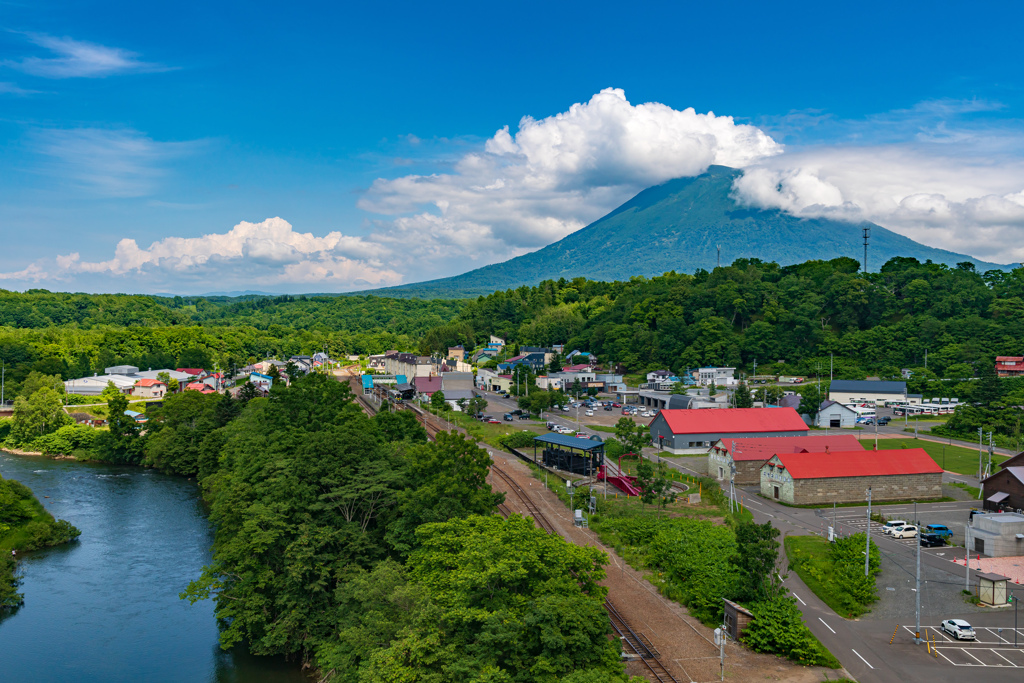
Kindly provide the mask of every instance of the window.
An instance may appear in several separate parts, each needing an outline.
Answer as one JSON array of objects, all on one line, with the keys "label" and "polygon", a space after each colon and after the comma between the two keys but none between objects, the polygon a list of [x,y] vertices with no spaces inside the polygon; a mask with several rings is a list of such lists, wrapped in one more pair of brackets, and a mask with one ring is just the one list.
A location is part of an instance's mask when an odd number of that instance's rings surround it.
[{"label": "window", "polygon": [[985,553],[985,543],[984,539],[980,538],[975,538],[975,551],[978,553]]},{"label": "window", "polygon": [[724,476],[724,471],[723,467],[719,467],[718,470],[718,478],[723,480]]}]

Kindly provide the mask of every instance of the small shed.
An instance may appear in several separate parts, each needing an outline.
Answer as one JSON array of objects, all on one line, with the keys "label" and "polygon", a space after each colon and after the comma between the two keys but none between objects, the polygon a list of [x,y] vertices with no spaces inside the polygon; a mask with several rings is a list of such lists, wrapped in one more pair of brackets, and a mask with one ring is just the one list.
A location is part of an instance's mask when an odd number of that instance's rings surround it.
[{"label": "small shed", "polygon": [[741,639],[742,635],[754,618],[753,614],[748,610],[740,605],[727,599],[723,598],[724,608],[724,624],[730,637],[737,641]]},{"label": "small shed", "polygon": [[983,604],[994,606],[999,606],[1007,604],[1007,595],[1008,597],[1007,587],[1008,577],[990,573],[977,574],[978,582],[978,597]]}]

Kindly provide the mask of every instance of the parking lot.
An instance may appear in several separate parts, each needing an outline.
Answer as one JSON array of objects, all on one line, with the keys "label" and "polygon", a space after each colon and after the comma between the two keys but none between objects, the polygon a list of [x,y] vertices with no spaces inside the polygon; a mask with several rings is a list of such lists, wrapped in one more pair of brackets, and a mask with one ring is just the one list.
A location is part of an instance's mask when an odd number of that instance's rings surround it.
[{"label": "parking lot", "polygon": [[[947,526],[952,531],[952,537],[946,540],[950,546],[963,546],[964,526],[967,521],[970,509],[974,503],[968,502],[945,502],[918,506],[917,517],[922,525],[939,524]],[[834,513],[841,534],[864,532],[868,524],[865,507],[858,508],[841,508]],[[894,520],[901,519],[910,524],[914,523],[914,509],[912,505],[873,507],[872,511],[881,513],[888,519]],[[882,534],[883,525],[873,521],[870,524],[872,537]],[[823,508],[820,513],[827,524],[831,524],[833,519],[833,511]],[[907,539],[891,539],[896,543],[914,546],[916,542],[912,537]],[[929,551],[942,549],[925,548]]]},{"label": "parking lot", "polygon": [[[926,631],[935,644],[934,653],[938,659],[954,666],[973,667],[1024,668],[1024,628],[1017,628],[1017,639],[1021,647],[1014,647],[1014,628],[1003,628],[974,626],[977,641],[958,641],[945,633],[936,625],[922,626],[922,635]],[[914,631],[912,627],[902,626],[904,630],[912,636]]]}]

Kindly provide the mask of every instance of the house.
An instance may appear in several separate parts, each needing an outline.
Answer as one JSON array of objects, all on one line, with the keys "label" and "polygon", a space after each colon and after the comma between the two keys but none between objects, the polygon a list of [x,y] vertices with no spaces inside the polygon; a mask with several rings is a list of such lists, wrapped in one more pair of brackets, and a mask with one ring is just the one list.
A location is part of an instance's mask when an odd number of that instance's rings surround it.
[{"label": "house", "polygon": [[694,397],[681,394],[671,394],[663,392],[658,392],[646,390],[639,390],[637,394],[638,398],[637,403],[643,406],[660,410],[669,409],[690,409],[693,401]]},{"label": "house", "polygon": [[537,377],[535,382],[538,388],[545,390],[557,390],[563,388],[563,378],[557,375],[542,375]]},{"label": "house", "polygon": [[498,354],[498,349],[487,347],[476,352],[473,356],[473,362],[480,363],[495,358]]},{"label": "house", "polygon": [[1000,511],[1006,509],[1024,509],[1024,451],[1000,463],[999,470],[982,481],[983,497],[985,501],[984,506],[986,510]]},{"label": "house", "polygon": [[656,370],[658,371],[647,372],[646,379],[648,383],[659,383],[668,381],[668,378],[674,375],[668,370]]},{"label": "house", "polygon": [[99,396],[107,387],[111,382],[121,393],[130,394],[138,378],[131,375],[108,374],[65,381],[64,384],[66,393],[87,396]]},{"label": "house", "polygon": [[248,382],[259,388],[269,391],[271,389],[273,382],[273,378],[267,375],[255,372],[250,374]]},{"label": "house", "polygon": [[995,369],[998,377],[1017,377],[1024,376],[1024,357],[1004,356],[996,356]]},{"label": "house", "polygon": [[417,377],[413,378],[413,384],[419,397],[428,399],[437,391],[441,390],[442,386],[441,376],[432,376],[430,377]]},{"label": "house", "polygon": [[698,371],[697,383],[701,386],[732,386],[738,383],[734,377],[735,367],[702,367]]},{"label": "house", "polygon": [[971,538],[973,543],[972,552],[985,554],[991,557],[1013,557],[1024,556],[1024,515],[1014,512],[1005,512],[992,514],[977,515],[973,516],[973,527],[971,531]]},{"label": "house", "polygon": [[167,393],[167,385],[163,382],[157,379],[142,378],[137,380],[132,390],[132,395],[142,398],[161,398]]},{"label": "house", "polygon": [[309,373],[313,367],[313,360],[310,356],[300,355],[294,355],[288,358],[288,363],[294,365],[298,373],[305,374]]},{"label": "house", "polygon": [[385,354],[375,354],[368,357],[368,368],[383,371],[385,366]]},{"label": "house", "polygon": [[472,390],[460,389],[451,389],[449,390],[442,390],[445,400],[453,410],[461,412],[460,401],[464,403],[476,396]]},{"label": "house", "polygon": [[537,373],[543,371],[545,364],[545,353],[541,352],[531,352],[527,353],[522,353],[498,364],[498,369],[503,372],[509,372],[517,366],[527,366],[532,372]]},{"label": "house", "polygon": [[852,435],[810,435],[794,437],[774,437],[759,439],[737,438],[726,438],[718,440],[708,451],[708,475],[722,481],[729,481],[732,468],[735,464],[736,471],[732,481],[739,486],[759,486],[761,468],[774,454],[784,452],[849,451],[864,450],[859,441]]},{"label": "house", "polygon": [[742,408],[706,411],[683,409],[664,409],[650,422],[649,429],[654,444],[674,454],[705,455],[712,444],[723,438],[760,438],[774,436],[806,436],[809,429],[793,408]]},{"label": "house", "polygon": [[130,410],[125,410],[123,414],[131,418],[137,423],[145,423],[149,420],[144,414],[136,411]]},{"label": "house", "polygon": [[489,346],[495,347],[499,349],[505,346],[505,339],[492,335],[490,335],[489,340]]},{"label": "house", "polygon": [[254,364],[254,367],[257,372],[263,374],[267,374],[271,371],[271,367],[276,368],[279,373],[286,372],[287,363],[274,359],[267,359]]},{"label": "house", "polygon": [[[185,390],[190,391],[197,391],[204,394],[216,393],[215,390],[202,382],[193,382],[185,385]],[[263,388],[269,389],[269,385]]]},{"label": "house", "polygon": [[554,353],[551,348],[524,346],[519,347],[520,354],[540,353],[544,355],[544,364],[548,366],[555,357]]},{"label": "house", "polygon": [[855,380],[832,380],[829,389],[829,400],[844,404],[882,404],[887,401],[907,401],[907,389],[905,381]]},{"label": "house", "polygon": [[493,392],[510,391],[514,383],[514,381],[511,375],[497,375],[489,379],[488,389]]},{"label": "house", "polygon": [[448,351],[447,358],[462,361],[466,361],[466,353],[465,348],[461,345],[453,347],[448,347]]},{"label": "house", "polygon": [[834,503],[851,503],[865,501],[867,489],[871,488],[873,502],[930,499],[941,498],[942,468],[921,448],[872,451],[863,450],[786,453],[776,453],[760,469],[760,489],[763,496],[793,505],[826,505]]},{"label": "house", "polygon": [[177,368],[176,371],[182,373],[186,374],[193,378],[200,379],[204,378],[208,373],[204,369],[200,368]]},{"label": "house", "polygon": [[410,353],[389,352],[384,358],[384,369],[386,374],[395,375],[404,375],[409,378],[429,376],[435,373],[433,360],[428,356],[420,356]]},{"label": "house", "polygon": [[819,410],[815,419],[815,426],[819,427],[842,428],[854,428],[858,416],[857,412],[848,406],[831,400],[826,400],[820,405]]}]

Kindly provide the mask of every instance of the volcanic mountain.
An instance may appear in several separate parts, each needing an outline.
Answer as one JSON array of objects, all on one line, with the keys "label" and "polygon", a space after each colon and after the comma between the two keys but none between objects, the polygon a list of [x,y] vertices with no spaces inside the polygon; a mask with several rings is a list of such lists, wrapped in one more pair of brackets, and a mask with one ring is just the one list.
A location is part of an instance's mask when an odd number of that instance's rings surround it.
[{"label": "volcanic mountain", "polygon": [[597,221],[537,251],[451,277],[364,292],[393,297],[448,298],[472,297],[551,279],[581,277],[599,280],[625,280],[633,276],[654,276],[672,270],[691,273],[699,269],[714,269],[720,256],[723,266],[739,258],[757,258],[785,265],[816,259],[827,260],[843,256],[863,261],[862,227],[871,228],[868,269],[875,270],[892,257],[901,256],[951,265],[968,260],[982,270],[1006,268],[960,254],[923,245],[870,222],[853,223],[826,218],[800,218],[781,211],[741,207],[732,196],[733,182],[743,171],[721,166],[712,166],[702,176],[675,179],[647,189]]}]

